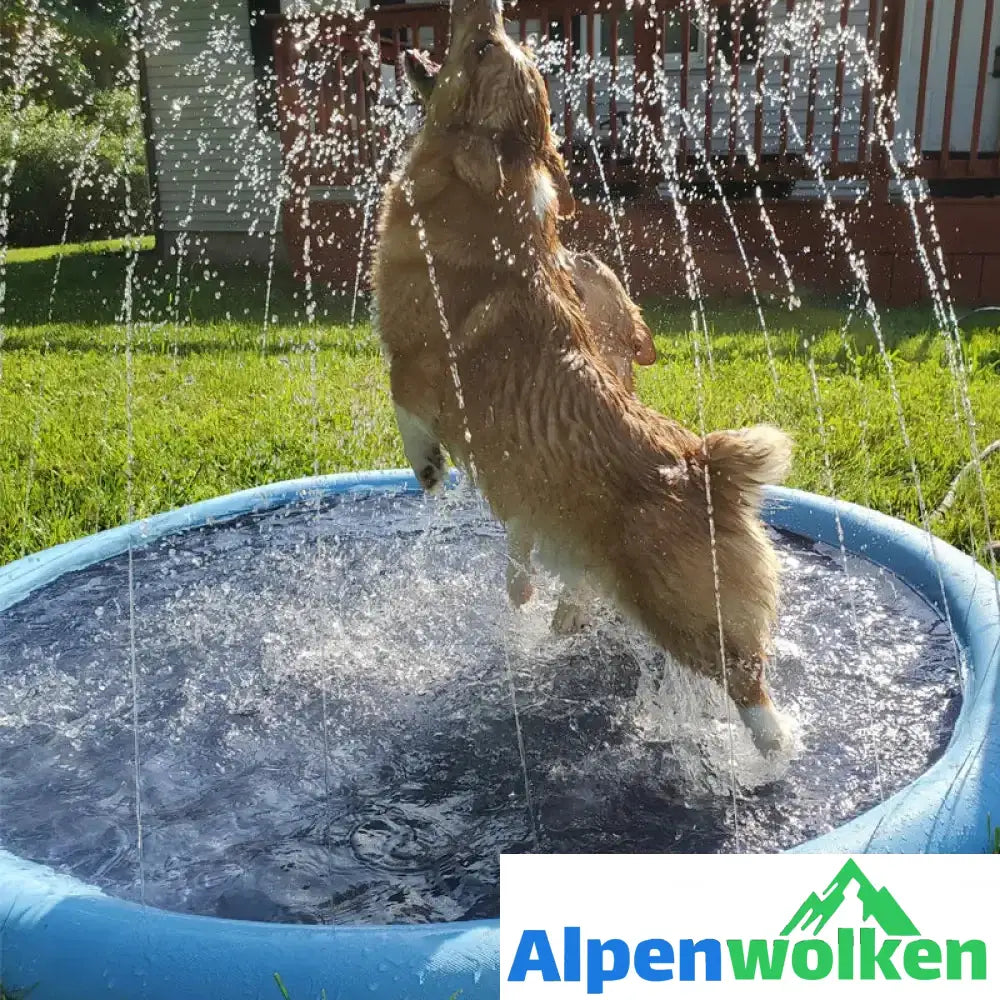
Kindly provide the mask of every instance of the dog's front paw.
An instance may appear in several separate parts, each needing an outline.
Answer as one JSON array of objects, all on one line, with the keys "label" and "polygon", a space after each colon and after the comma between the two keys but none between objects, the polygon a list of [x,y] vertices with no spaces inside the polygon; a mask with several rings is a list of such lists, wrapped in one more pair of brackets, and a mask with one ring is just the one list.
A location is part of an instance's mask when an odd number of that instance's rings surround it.
[{"label": "dog's front paw", "polygon": [[553,616],[551,628],[554,633],[565,636],[575,634],[585,630],[592,624],[590,616],[585,608],[574,602],[561,599],[558,603]]},{"label": "dog's front paw", "polygon": [[438,493],[442,488],[445,476],[445,462],[442,450],[439,445],[434,445],[425,456],[425,463],[415,470],[420,485],[427,493]]},{"label": "dog's front paw", "polygon": [[782,752],[792,745],[792,728],[788,719],[771,704],[765,705],[741,706],[739,712],[742,720],[748,729],[758,750],[765,755]]}]

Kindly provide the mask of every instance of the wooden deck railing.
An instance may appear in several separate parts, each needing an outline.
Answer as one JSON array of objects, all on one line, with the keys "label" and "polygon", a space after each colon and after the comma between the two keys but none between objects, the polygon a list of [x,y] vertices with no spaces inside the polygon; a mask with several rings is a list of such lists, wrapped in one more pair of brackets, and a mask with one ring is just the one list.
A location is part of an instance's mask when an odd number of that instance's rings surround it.
[{"label": "wooden deck railing", "polygon": [[[984,150],[982,140],[986,128],[987,88],[992,91],[991,111],[994,129],[1000,117],[1000,103],[996,98],[1000,90],[1000,21],[996,14],[994,0],[984,0],[981,15],[977,17],[979,4],[956,0],[936,4],[934,0],[926,0],[918,22],[920,60],[913,134],[923,173],[931,178],[1000,177],[1000,160],[995,139],[992,150]],[[943,106],[940,110],[940,135],[927,101],[933,76],[934,50],[932,38],[940,51],[942,40],[946,39],[947,62]],[[967,96],[974,92],[968,140],[955,134],[955,112],[962,102],[959,92],[960,61]],[[963,43],[972,59],[960,60]],[[969,69],[973,69],[974,91],[969,86]]]},{"label": "wooden deck railing", "polygon": [[[677,136],[675,156],[683,168],[738,180],[776,176],[789,179],[813,175],[818,160],[829,177],[887,178],[890,171],[885,139],[898,155],[905,132],[917,153],[908,166],[933,179],[1000,177],[1000,78],[1000,22],[994,0],[929,0],[906,7],[904,0],[827,0],[818,6],[813,0],[662,0],[628,7],[624,0],[511,0],[506,6],[510,33],[524,42],[531,36],[542,53],[548,52],[548,79],[554,121],[580,171],[597,153],[606,169],[626,169],[656,182],[666,164],[651,152],[649,137]],[[369,113],[390,80],[405,100],[399,55],[414,45],[442,60],[447,43],[448,5],[442,2],[373,7],[355,18],[324,14],[305,25],[281,19],[275,49],[285,150],[306,130],[340,130],[366,167],[372,166],[378,141]],[[774,45],[782,21],[805,25],[802,47]],[[898,94],[899,122],[895,121],[886,94]],[[875,62],[859,75],[856,63],[871,52]],[[341,184],[351,171],[339,168]]]},{"label": "wooden deck railing", "polygon": [[274,35],[274,66],[277,79],[277,117],[287,173],[296,192],[319,188],[351,187],[370,169],[389,166],[379,154],[386,140],[373,109],[385,98],[386,82],[381,67],[389,66],[397,95],[407,94],[400,55],[406,48],[419,47],[441,61],[447,45],[449,15],[447,3],[433,2],[388,7],[351,14],[324,14],[299,18],[270,17]]}]

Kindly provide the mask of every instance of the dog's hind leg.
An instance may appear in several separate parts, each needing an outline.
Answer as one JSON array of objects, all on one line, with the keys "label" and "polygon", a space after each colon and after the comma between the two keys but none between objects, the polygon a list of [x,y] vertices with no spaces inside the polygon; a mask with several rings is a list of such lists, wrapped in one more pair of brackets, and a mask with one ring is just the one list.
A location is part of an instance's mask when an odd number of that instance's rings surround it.
[{"label": "dog's hind leg", "polygon": [[591,625],[590,607],[593,601],[593,596],[587,584],[581,580],[574,584],[564,586],[552,619],[552,631],[561,635],[570,635],[581,631]]},{"label": "dog's hind leg", "polygon": [[534,540],[531,534],[519,520],[513,519],[507,524],[508,538],[508,547],[506,577],[507,590],[511,603],[516,607],[520,607],[530,599],[533,593],[533,587],[530,580],[531,564],[531,556]]},{"label": "dog's hind leg", "polygon": [[426,423],[398,404],[395,404],[395,415],[403,444],[404,452],[421,486],[428,492],[436,492],[443,483],[445,471],[444,455],[440,443]]}]

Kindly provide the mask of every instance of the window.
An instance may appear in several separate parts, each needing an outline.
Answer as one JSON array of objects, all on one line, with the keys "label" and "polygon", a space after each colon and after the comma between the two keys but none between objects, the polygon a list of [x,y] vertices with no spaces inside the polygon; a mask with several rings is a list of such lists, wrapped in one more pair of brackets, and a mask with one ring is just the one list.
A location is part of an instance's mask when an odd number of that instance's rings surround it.
[{"label": "window", "polygon": [[[755,63],[758,57],[762,38],[763,24],[760,7],[751,0],[744,0],[740,10],[740,64]],[[731,65],[733,57],[733,4],[724,4],[719,9],[720,26],[718,44],[719,56]]]},{"label": "window", "polygon": [[[664,62],[667,67],[680,67],[683,41],[683,30],[679,11],[675,9],[664,14],[663,34],[660,42],[664,57]],[[618,56],[633,57],[635,52],[634,37],[635,33],[633,13],[625,13],[618,18]],[[690,50],[689,62],[691,66],[704,65],[704,53],[702,43],[703,35],[692,17],[690,25]],[[611,56],[611,16],[601,16],[601,53],[606,56]]]},{"label": "window", "polygon": [[276,131],[278,127],[277,110],[277,93],[274,63],[274,23],[268,19],[268,15],[279,15],[281,11],[281,0],[247,0],[251,51],[253,62],[255,110],[258,127],[270,131]]},{"label": "window", "polygon": [[[684,28],[679,10],[673,9],[664,14],[663,40],[664,62],[667,67],[681,67],[684,42]],[[690,21],[688,42],[689,66],[703,66],[705,61],[704,34],[693,17]]]},{"label": "window", "polygon": [[[582,19],[581,15],[575,15],[570,18],[571,26],[571,46],[573,52],[578,53],[582,52],[581,43],[582,34],[581,23]],[[563,42],[565,38],[565,26],[563,20],[561,18],[549,20],[549,39],[554,42]]]},{"label": "window", "polygon": [[[629,56],[634,55],[634,22],[632,13],[624,13],[618,19],[618,54]],[[600,47],[601,54],[610,57],[612,44],[611,35],[612,20],[615,14],[600,17],[601,28]]]},{"label": "window", "polygon": [[[409,29],[405,27],[399,28],[399,40],[401,48],[405,49],[410,47]],[[383,28],[380,32],[380,38],[391,45],[395,36],[392,28]],[[403,4],[405,4],[406,0],[380,0],[379,7],[397,6]]]},{"label": "window", "polygon": [[[763,23],[760,7],[752,0],[744,0],[740,12],[740,63],[755,63],[759,53]],[[676,69],[681,68],[684,39],[684,27],[679,9],[675,8],[663,14],[661,45],[665,67]],[[733,4],[722,4],[717,8],[719,21],[717,44],[717,56],[730,63],[733,55]],[[694,68],[704,68],[706,55],[706,32],[695,10],[689,22],[688,49],[688,65]],[[619,56],[634,56],[634,21],[631,12],[619,16],[618,29]],[[601,53],[609,57],[611,48],[611,16],[601,16]]]}]

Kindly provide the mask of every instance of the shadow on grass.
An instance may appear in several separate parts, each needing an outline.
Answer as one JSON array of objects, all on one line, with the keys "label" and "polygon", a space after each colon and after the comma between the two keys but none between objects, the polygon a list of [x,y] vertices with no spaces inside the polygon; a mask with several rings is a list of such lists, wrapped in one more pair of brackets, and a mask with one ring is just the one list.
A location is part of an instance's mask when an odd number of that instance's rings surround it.
[{"label": "shadow on grass", "polygon": [[[267,267],[211,267],[189,260],[179,266],[175,258],[162,259],[156,250],[144,250],[136,254],[123,249],[100,252],[85,252],[10,261],[7,266],[7,295],[5,319],[8,330],[21,327],[66,324],[97,326],[122,322],[127,279],[131,267],[132,313],[134,320],[147,323],[176,322],[180,323],[245,322],[276,324],[307,323],[309,313],[307,291],[286,269],[275,270],[269,288]],[[350,318],[350,299],[317,283],[313,290],[317,319],[324,323],[344,323]],[[367,305],[359,303],[358,318],[367,319]]]},{"label": "shadow on grass", "polygon": [[[212,268],[191,260],[162,259],[154,249],[131,253],[119,246],[101,250],[71,246],[60,260],[57,251],[14,251],[8,265],[5,350],[120,351],[122,336],[90,331],[122,323],[127,277],[132,268],[132,315],[139,325],[132,347],[138,354],[191,356],[250,351],[279,356],[295,350],[304,336],[290,335],[290,328],[305,328],[315,316],[320,349],[335,347],[351,356],[371,356],[378,348],[367,330],[368,300],[356,302],[357,332],[331,329],[350,325],[351,297],[316,283],[311,293],[285,269],[276,270],[269,285],[266,266]],[[803,361],[813,344],[818,358],[845,371],[883,361],[870,318],[835,300],[812,298],[791,313],[778,301],[763,304],[771,352],[776,361]],[[711,299],[704,302],[714,361],[737,363],[746,357],[748,335],[763,338],[759,316],[749,300]],[[943,350],[943,338],[928,307],[886,310],[881,332],[888,353],[904,350],[907,361],[920,362]],[[677,347],[686,351],[692,310],[687,300],[653,299],[642,303],[649,323],[660,337],[674,338]],[[964,344],[972,345],[977,334],[1000,325],[1000,310],[969,314],[961,329]],[[1000,351],[980,342],[969,357],[972,368],[1000,368]]]},{"label": "shadow on grass", "polygon": [[[773,304],[765,308],[766,336],[754,307],[735,301],[707,300],[705,310],[713,362],[738,362],[746,357],[748,337],[757,338],[761,356],[769,352],[775,361],[804,362],[811,353],[819,361],[844,371],[870,375],[884,370],[883,349],[892,358],[914,363],[947,358],[947,340],[929,307],[886,308],[880,315],[881,344],[869,316],[862,314],[849,315],[847,306],[823,299],[809,300],[792,313]],[[1000,350],[994,346],[1000,327],[1000,310],[970,314],[958,329],[963,351],[971,370],[991,368],[1000,373]],[[657,300],[644,303],[645,316],[659,336],[673,339],[674,347],[687,354],[690,350],[691,312],[679,303]]]}]

